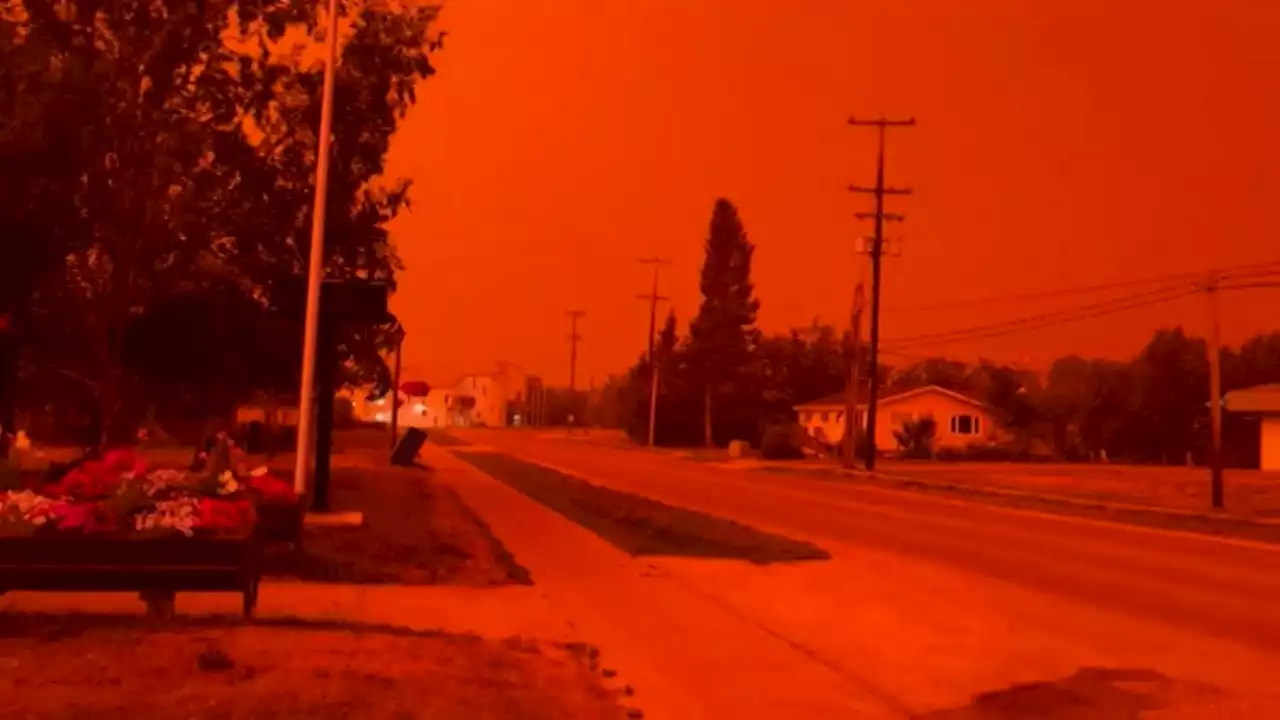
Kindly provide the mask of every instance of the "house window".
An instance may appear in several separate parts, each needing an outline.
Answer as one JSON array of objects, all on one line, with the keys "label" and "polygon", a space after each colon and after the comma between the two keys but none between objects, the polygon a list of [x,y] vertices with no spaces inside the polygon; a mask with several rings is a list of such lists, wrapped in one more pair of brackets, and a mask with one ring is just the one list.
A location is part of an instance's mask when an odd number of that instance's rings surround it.
[{"label": "house window", "polygon": [[970,415],[961,414],[952,416],[950,422],[950,429],[952,434],[970,436],[980,434],[980,421],[978,417]]}]

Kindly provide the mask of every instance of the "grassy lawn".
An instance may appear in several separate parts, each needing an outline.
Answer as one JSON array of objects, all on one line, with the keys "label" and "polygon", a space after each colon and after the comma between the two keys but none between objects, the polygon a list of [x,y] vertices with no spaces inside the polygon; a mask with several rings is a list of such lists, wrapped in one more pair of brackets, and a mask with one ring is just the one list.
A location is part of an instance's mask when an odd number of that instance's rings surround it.
[{"label": "grassy lawn", "polygon": [[67,616],[0,615],[0,717],[21,718],[418,718],[626,718],[618,692],[606,689],[581,652],[562,646],[380,628],[294,622],[242,624],[220,620],[154,625],[139,620]]},{"label": "grassy lawn", "polygon": [[518,565],[500,541],[495,538],[484,521],[472,512],[452,488],[435,482],[429,473],[415,469],[337,469],[333,471],[330,497],[333,508],[338,511],[359,510],[366,515],[363,528],[306,528],[301,549],[276,548],[268,552],[266,573],[317,581],[355,583],[437,584],[484,586],[531,583],[528,571]]},{"label": "grassy lawn", "polygon": [[758,467],[759,472],[865,484],[940,495],[1005,507],[1092,518],[1151,527],[1280,543],[1280,482],[1257,471],[1227,470],[1224,477],[1226,509],[1217,513],[1210,509],[1208,469],[1141,466],[995,463],[964,463],[888,461],[877,466],[879,475],[873,479],[863,474],[846,474],[833,465],[825,469],[773,466]]},{"label": "grassy lawn", "polygon": [[725,519],[665,504],[652,499],[592,484],[578,478],[504,454],[457,451],[456,455],[489,475],[597,534],[615,546],[633,555],[668,555],[741,559],[757,563],[765,563],[830,558],[829,554],[818,546],[768,533]]},{"label": "grassy lawn", "polygon": [[[880,468],[887,473],[932,482],[943,482],[962,488],[985,489],[989,488],[1068,497],[1112,503],[1140,505],[1196,512],[1206,511],[1210,506],[1210,476],[1207,468],[1080,464],[891,462]],[[1280,519],[1280,482],[1258,471],[1227,469],[1224,474],[1227,510],[1242,517]]]}]

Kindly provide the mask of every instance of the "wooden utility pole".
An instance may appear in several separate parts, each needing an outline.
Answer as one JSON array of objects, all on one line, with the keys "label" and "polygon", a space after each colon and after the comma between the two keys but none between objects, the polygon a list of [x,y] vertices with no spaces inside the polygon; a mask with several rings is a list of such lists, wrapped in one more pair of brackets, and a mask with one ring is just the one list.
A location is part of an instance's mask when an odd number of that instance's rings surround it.
[{"label": "wooden utility pole", "polygon": [[650,371],[650,399],[648,433],[648,445],[653,447],[654,443],[658,372],[658,365],[655,358],[656,318],[658,301],[670,299],[659,294],[659,274],[661,266],[670,265],[672,261],[656,257],[639,259],[639,263],[653,265],[653,274],[652,289],[649,295],[640,294],[637,298],[650,301],[650,318],[648,337],[647,363]]},{"label": "wooden utility pole", "polygon": [[874,236],[871,249],[872,272],[869,367],[870,371],[866,430],[867,436],[867,448],[866,467],[868,471],[874,470],[877,449],[875,441],[879,370],[878,366],[879,316],[881,289],[881,260],[884,242],[883,226],[885,221],[902,221],[903,216],[884,212],[884,196],[889,195],[907,195],[911,193],[911,189],[885,187],[885,136],[887,127],[915,126],[916,122],[914,118],[902,120],[890,120],[883,117],[873,120],[862,120],[851,117],[847,123],[856,126],[873,126],[877,128],[879,138],[875,187],[871,188],[853,185],[849,186],[850,192],[873,194],[875,202],[874,213],[856,213],[858,219],[872,219],[874,223]]},{"label": "wooden utility pole", "polygon": [[1220,344],[1220,322],[1218,277],[1216,273],[1210,273],[1205,284],[1210,326],[1207,346],[1210,377],[1210,412],[1211,442],[1210,455],[1212,508],[1217,509],[1224,508],[1224,494],[1222,448],[1222,406]]},{"label": "wooden utility pole", "polygon": [[860,279],[855,288],[851,317],[852,356],[850,362],[849,377],[846,393],[844,448],[844,466],[851,469],[856,467],[858,416],[858,399],[861,332],[861,319],[865,300],[863,283]]},{"label": "wooden utility pole", "polygon": [[[576,411],[576,371],[577,347],[582,338],[577,329],[577,323],[580,318],[585,316],[585,311],[577,310],[571,310],[566,313],[571,322],[571,332],[568,337],[571,347],[569,373],[569,393],[570,407]],[[577,421],[576,412],[572,421],[568,424],[572,426]]]}]

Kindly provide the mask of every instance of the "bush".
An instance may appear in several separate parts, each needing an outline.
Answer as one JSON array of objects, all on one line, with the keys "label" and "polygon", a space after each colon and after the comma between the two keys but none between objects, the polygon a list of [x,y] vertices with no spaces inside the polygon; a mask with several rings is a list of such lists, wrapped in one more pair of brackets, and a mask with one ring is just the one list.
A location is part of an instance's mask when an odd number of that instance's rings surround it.
[{"label": "bush", "polygon": [[927,416],[919,419],[905,423],[901,430],[895,431],[894,435],[901,449],[900,457],[910,459],[927,459],[935,457],[933,446],[937,428],[935,420],[931,417]]},{"label": "bush", "polygon": [[804,457],[802,449],[801,436],[803,432],[796,423],[779,423],[769,425],[765,428],[761,442],[760,450],[762,459],[775,460],[787,460],[800,459]]}]

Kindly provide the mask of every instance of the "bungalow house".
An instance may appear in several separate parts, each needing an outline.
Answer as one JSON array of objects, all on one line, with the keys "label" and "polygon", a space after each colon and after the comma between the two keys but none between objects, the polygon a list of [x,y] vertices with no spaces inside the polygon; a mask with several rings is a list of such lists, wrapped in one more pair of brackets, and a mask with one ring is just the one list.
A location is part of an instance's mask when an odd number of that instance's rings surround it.
[{"label": "bungalow house", "polygon": [[1280,383],[1276,383],[1235,390],[1225,394],[1222,399],[1223,407],[1226,411],[1259,417],[1260,433],[1260,469],[1266,471],[1280,471]]},{"label": "bungalow house", "polygon": [[[899,393],[887,395],[877,399],[876,447],[890,452],[899,447],[894,433],[901,430],[905,424],[927,416],[933,417],[937,425],[934,448],[961,448],[969,445],[994,443],[1002,436],[990,408],[974,398],[935,385],[931,385]],[[822,434],[828,442],[835,443],[844,435],[846,416],[845,393],[839,394],[795,406],[800,425],[810,434]],[[858,399],[858,421],[865,430],[866,393]]]}]

